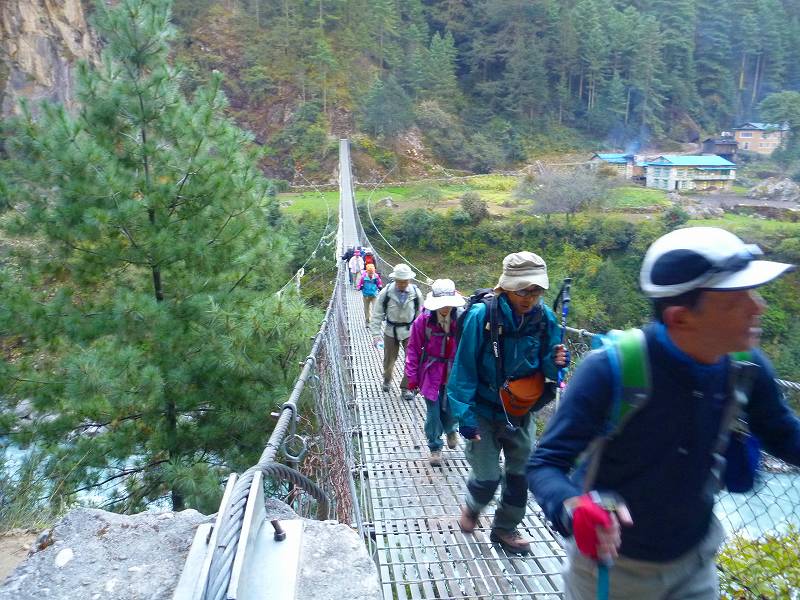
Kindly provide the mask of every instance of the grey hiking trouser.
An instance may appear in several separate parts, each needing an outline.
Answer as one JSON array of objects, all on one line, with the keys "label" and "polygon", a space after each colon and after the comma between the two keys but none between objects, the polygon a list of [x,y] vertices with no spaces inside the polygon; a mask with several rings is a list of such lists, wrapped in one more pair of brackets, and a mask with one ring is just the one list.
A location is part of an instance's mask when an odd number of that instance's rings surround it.
[{"label": "grey hiking trouser", "polygon": [[371,296],[363,295],[363,305],[366,322],[367,325],[369,325],[372,313],[372,307],[376,300],[376,296]]},{"label": "grey hiking trouser", "polygon": [[[408,338],[398,342],[396,338],[384,334],[384,359],[383,363],[384,371],[384,383],[389,384],[392,380],[394,366],[398,356],[400,347],[405,351],[408,344]],[[405,373],[405,369],[403,369],[403,376],[400,385],[401,390],[408,390],[408,382]]]},{"label": "grey hiking trouser", "polygon": [[[720,597],[718,574],[715,561],[717,551],[724,539],[724,530],[716,517],[712,516],[712,522],[708,533],[698,545],[677,559],[663,563],[630,559],[623,556],[618,557],[609,569],[609,600],[645,599],[650,600],[716,600]],[[597,596],[597,563],[578,552],[573,539],[568,539],[566,546],[568,562],[564,572],[565,600],[595,600]]]},{"label": "grey hiking trouser", "polygon": [[[506,421],[488,420],[480,415],[476,415],[480,441],[468,440],[465,445],[465,456],[470,465],[471,470],[467,484],[466,504],[471,511],[478,513],[493,499],[496,489],[502,483],[501,497],[495,513],[492,528],[504,531],[512,531],[520,524],[525,515],[528,493],[525,468],[533,447],[535,432],[534,420],[530,412],[520,419],[520,425],[515,432],[506,431]],[[501,469],[499,461],[501,450],[504,455],[504,469]]]}]

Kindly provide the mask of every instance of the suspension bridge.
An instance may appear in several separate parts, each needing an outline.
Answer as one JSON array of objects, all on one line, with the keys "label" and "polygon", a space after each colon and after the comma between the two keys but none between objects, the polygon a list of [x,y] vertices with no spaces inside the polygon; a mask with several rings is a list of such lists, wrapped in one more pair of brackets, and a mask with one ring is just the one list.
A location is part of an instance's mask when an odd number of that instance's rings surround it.
[{"label": "suspension bridge", "polygon": [[[352,526],[364,541],[376,565],[385,600],[435,598],[443,600],[470,598],[554,599],[563,597],[560,573],[564,559],[561,538],[550,529],[531,495],[521,532],[533,541],[529,555],[509,554],[488,540],[493,506],[481,517],[474,534],[461,533],[457,521],[469,468],[463,453],[463,440],[455,450],[445,449],[443,467],[431,467],[423,427],[425,413],[424,400],[402,401],[398,387],[404,360],[398,358],[394,380],[388,393],[382,391],[382,359],[365,324],[361,294],[348,285],[346,272],[338,258],[346,245],[370,246],[356,209],[348,140],[340,140],[339,213],[335,259],[339,265],[325,317],[293,390],[277,416],[278,421],[258,464],[239,476],[231,475],[215,523],[199,528],[173,600],[234,600],[294,597],[289,573],[297,554],[291,543],[276,544],[279,533],[264,515],[264,478],[288,483],[300,507],[322,519],[334,519]],[[294,432],[301,396],[313,403],[317,434],[310,442]],[[570,329],[572,351],[579,354],[586,349],[589,332]],[[731,505],[734,511],[769,512],[769,498],[761,509],[744,498]],[[269,573],[279,573],[281,584],[268,589]],[[389,273],[393,266],[378,255],[379,271]],[[798,390],[797,384],[779,381],[786,389]],[[418,281],[424,290],[430,281]]]}]

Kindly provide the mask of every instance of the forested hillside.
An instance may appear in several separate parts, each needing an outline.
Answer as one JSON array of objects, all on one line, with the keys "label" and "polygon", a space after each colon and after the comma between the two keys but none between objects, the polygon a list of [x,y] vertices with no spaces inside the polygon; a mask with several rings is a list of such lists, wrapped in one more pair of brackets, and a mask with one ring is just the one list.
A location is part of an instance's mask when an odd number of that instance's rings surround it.
[{"label": "forested hillside", "polygon": [[[333,153],[324,135],[361,132],[387,143],[416,124],[439,161],[472,170],[484,170],[525,159],[549,149],[559,150],[591,141],[598,145],[623,148],[655,141],[692,141],[746,119],[771,119],[782,115],[759,112],[759,103],[771,93],[800,89],[800,0],[734,0],[724,3],[707,0],[458,0],[280,0],[176,0],[173,17],[185,34],[177,55],[199,82],[212,67],[223,71],[234,114],[267,146],[272,174],[291,179],[296,168],[311,174],[324,172]],[[362,147],[384,168],[393,158],[365,141]]]}]

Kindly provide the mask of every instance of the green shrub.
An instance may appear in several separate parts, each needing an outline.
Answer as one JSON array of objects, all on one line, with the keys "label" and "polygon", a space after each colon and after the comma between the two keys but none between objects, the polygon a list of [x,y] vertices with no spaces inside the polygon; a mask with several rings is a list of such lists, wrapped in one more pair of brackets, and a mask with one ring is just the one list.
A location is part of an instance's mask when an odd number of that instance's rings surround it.
[{"label": "green shrub", "polygon": [[486,201],[482,199],[477,192],[472,191],[464,194],[460,200],[460,205],[462,210],[469,215],[470,219],[474,224],[478,224],[484,219],[489,216],[488,206]]},{"label": "green shrub", "polygon": [[720,590],[724,599],[793,598],[800,587],[800,534],[795,526],[790,526],[788,532],[782,535],[769,535],[757,540],[751,540],[737,534],[730,538],[720,553],[718,559],[720,571]]},{"label": "green shrub", "polygon": [[673,205],[664,212],[661,218],[666,228],[671,230],[680,227],[689,221],[689,214],[684,209],[677,205]]}]

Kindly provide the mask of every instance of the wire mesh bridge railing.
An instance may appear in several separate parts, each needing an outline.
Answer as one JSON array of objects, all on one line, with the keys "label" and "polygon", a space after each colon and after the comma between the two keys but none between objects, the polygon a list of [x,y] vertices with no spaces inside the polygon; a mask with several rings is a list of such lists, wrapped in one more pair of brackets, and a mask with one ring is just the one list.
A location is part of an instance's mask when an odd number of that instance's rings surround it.
[{"label": "wire mesh bridge railing", "polygon": [[[425,416],[424,400],[401,401],[398,386],[404,357],[399,357],[391,392],[382,393],[381,361],[365,323],[360,294],[349,286],[342,261],[338,259],[345,245],[371,245],[357,214],[347,140],[340,143],[340,198],[335,281],[326,314],[291,396],[283,406],[273,432],[258,464],[229,485],[208,544],[215,550],[204,562],[192,599],[215,600],[238,597],[229,593],[244,562],[237,536],[241,533],[244,507],[255,485],[291,504],[300,515],[336,519],[357,529],[376,562],[384,598],[562,598],[563,594],[559,573],[564,559],[563,540],[549,527],[531,496],[522,529],[534,541],[531,556],[508,555],[488,540],[492,509],[482,516],[474,535],[463,535],[456,522],[468,469],[462,446],[445,452],[444,467],[431,468],[422,426]],[[755,490],[745,494],[721,494],[716,510],[729,535],[720,559],[723,598],[796,598],[800,589],[800,481],[796,470],[765,454]],[[567,343],[577,360],[590,349],[593,333],[568,327]],[[311,435],[301,436],[296,432],[300,406],[308,407]],[[777,380],[796,408],[800,402],[800,384]],[[378,254],[379,271],[389,273],[393,266]],[[539,417],[543,428],[552,412],[544,410]],[[419,277],[423,289],[430,282]]]}]

